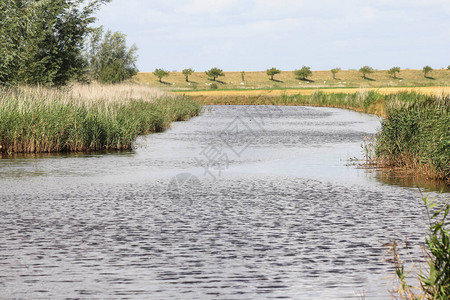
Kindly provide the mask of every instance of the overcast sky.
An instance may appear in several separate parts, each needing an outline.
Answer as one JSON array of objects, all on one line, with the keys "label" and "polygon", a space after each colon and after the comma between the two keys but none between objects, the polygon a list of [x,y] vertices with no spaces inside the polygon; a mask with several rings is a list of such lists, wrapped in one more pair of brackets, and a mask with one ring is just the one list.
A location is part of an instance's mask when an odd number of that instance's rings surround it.
[{"label": "overcast sky", "polygon": [[327,70],[337,66],[343,69],[358,69],[365,64],[377,69],[387,69],[393,66],[404,68],[422,68],[425,64],[439,69],[450,65],[450,0],[376,0],[372,1],[358,0],[258,0],[114,0],[99,11],[97,25],[103,25],[107,28],[127,34],[129,45],[135,43],[139,49],[138,69],[147,73],[159,67],[172,71],[191,67],[198,71],[203,71],[216,66],[226,71],[258,71],[274,67],[284,70],[295,70],[305,65],[314,70]]}]

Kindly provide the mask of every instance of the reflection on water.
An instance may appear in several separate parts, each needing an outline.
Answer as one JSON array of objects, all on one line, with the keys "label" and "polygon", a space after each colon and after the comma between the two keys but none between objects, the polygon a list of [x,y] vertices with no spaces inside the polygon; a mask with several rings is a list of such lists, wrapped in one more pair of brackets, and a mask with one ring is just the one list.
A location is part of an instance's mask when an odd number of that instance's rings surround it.
[{"label": "reflection on water", "polygon": [[390,171],[386,171],[380,170],[376,175],[376,177],[379,181],[387,184],[394,185],[402,187],[413,187],[425,189],[427,191],[433,191],[446,193],[450,193],[450,186],[444,181],[432,180],[428,180],[421,178],[416,177],[407,175],[400,172]]},{"label": "reflection on water", "polygon": [[234,299],[289,298],[293,299],[356,298],[364,294],[367,299],[384,299],[388,297],[386,282],[381,279],[389,273],[388,265],[382,261],[384,249],[381,243],[394,239],[409,240],[413,254],[419,256],[426,223],[418,189],[381,184],[372,173],[346,165],[349,158],[361,155],[360,144],[364,135],[375,133],[380,122],[374,117],[338,109],[295,107],[264,107],[216,106],[188,122],[176,123],[170,131],[139,138],[134,152],[111,154],[75,154],[6,158],[0,160],[0,295],[5,298],[69,298]]}]

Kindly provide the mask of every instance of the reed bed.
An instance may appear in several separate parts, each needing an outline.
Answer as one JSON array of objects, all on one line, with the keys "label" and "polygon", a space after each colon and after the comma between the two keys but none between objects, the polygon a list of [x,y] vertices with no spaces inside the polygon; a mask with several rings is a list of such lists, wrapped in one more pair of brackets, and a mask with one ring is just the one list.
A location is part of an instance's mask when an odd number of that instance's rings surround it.
[{"label": "reed bed", "polygon": [[255,96],[218,96],[214,97],[208,96],[197,96],[193,98],[202,104],[217,105],[277,105],[300,106],[321,106],[351,109],[357,111],[375,114],[385,117],[385,96],[374,91],[369,91],[361,88],[357,93],[335,93],[331,94],[320,91],[316,91],[312,95],[298,94],[293,95],[285,94],[274,96],[261,95]]},{"label": "reed bed", "polygon": [[39,87],[27,87],[5,88],[0,90],[0,151],[4,153],[41,153],[116,150],[124,150],[131,149],[133,142],[138,135],[159,131],[169,127],[172,121],[185,120],[198,114],[202,107],[191,99],[181,96],[171,96],[152,89],[142,89],[138,86],[120,85],[118,86],[76,86],[58,90]]},{"label": "reed bed", "polygon": [[440,96],[430,96],[414,93],[403,93],[394,95],[389,95],[386,99],[386,106],[387,116],[382,122],[382,128],[377,136],[374,149],[377,163],[383,166],[410,169],[430,178],[445,180],[450,184],[450,96],[446,95]]}]

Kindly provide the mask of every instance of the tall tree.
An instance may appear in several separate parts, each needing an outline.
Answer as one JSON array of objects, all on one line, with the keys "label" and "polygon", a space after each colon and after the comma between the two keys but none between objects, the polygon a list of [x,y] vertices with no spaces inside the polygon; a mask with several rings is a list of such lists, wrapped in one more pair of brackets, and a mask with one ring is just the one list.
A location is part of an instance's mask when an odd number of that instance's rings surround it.
[{"label": "tall tree", "polygon": [[0,47],[2,54],[0,61],[0,82],[16,83],[20,82],[32,84],[55,85],[62,85],[73,79],[81,77],[86,66],[82,55],[84,44],[84,40],[89,30],[89,25],[95,21],[93,15],[98,9],[102,3],[109,2],[109,0],[93,0],[89,1],[81,0],[1,0],[0,5]]},{"label": "tall tree", "polygon": [[137,57],[136,53],[138,48],[134,45],[127,49],[126,40],[126,35],[119,32],[113,32],[109,30],[103,35],[103,27],[93,29],[90,35],[89,46],[86,53],[89,68],[92,78],[102,83],[117,83],[130,78],[138,72],[136,65]]}]

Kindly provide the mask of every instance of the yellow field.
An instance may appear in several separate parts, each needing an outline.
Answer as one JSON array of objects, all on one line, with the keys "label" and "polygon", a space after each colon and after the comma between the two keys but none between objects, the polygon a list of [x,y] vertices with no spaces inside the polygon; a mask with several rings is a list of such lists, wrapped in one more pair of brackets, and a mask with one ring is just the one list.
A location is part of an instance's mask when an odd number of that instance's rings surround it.
[{"label": "yellow field", "polygon": [[[245,81],[242,81],[241,72],[224,72],[225,77],[219,77],[216,83],[219,89],[283,89],[310,88],[314,89],[327,87],[340,88],[353,87],[357,88],[398,87],[433,86],[442,86],[446,87],[450,86],[450,70],[444,69],[435,70],[430,74],[430,78],[424,78],[422,70],[412,70],[406,69],[397,74],[397,80],[387,74],[387,70],[379,70],[367,76],[370,79],[363,79],[361,73],[356,70],[343,70],[336,74],[336,80],[334,80],[330,71],[312,71],[312,76],[308,78],[311,81],[304,81],[296,79],[293,71],[283,71],[274,77],[275,81],[271,81],[264,71],[256,72],[245,72]],[[212,83],[204,72],[196,72],[189,77],[189,82],[186,82],[184,75],[180,72],[170,72],[170,76],[163,78],[163,84],[150,72],[142,72],[133,77],[133,81],[143,84],[151,86],[165,87],[171,90],[209,90]]]},{"label": "yellow field", "polygon": [[310,95],[318,91],[328,94],[335,93],[343,93],[350,94],[358,92],[362,90],[369,91],[375,91],[381,94],[387,94],[403,92],[412,92],[412,91],[424,94],[433,95],[444,95],[442,94],[450,95],[450,87],[388,87],[384,88],[338,88],[296,89],[274,90],[215,90],[193,91],[177,91],[176,93],[189,95],[190,96],[209,96],[213,97],[218,96],[218,97],[227,96],[267,96],[292,95],[299,94],[306,95]]}]

